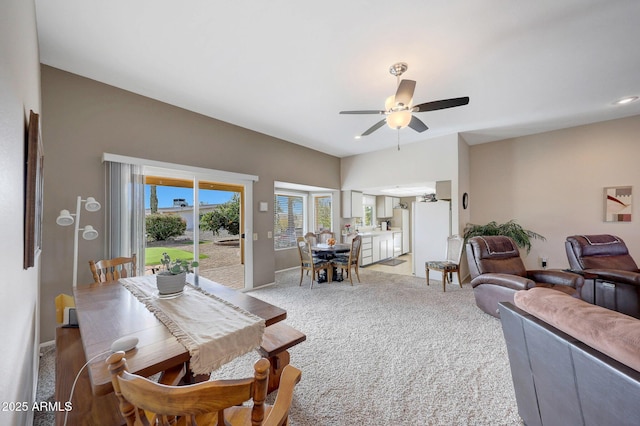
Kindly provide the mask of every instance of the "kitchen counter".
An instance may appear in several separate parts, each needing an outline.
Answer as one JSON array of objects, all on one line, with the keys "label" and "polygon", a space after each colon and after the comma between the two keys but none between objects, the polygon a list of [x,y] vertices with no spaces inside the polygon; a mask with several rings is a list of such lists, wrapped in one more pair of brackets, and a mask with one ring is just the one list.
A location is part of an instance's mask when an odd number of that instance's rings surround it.
[{"label": "kitchen counter", "polygon": [[391,229],[386,231],[376,230],[362,232],[358,232],[358,235],[360,235],[364,237],[369,236],[382,235],[386,235],[391,234],[395,232],[401,232],[401,229]]}]

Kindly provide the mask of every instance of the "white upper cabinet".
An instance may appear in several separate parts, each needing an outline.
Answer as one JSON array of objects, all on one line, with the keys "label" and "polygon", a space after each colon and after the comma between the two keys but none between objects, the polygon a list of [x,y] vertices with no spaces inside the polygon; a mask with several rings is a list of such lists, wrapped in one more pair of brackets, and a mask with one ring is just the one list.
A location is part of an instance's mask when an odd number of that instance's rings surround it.
[{"label": "white upper cabinet", "polygon": [[364,216],[363,201],[363,196],[362,192],[354,191],[350,190],[342,191],[342,218],[361,218]]},{"label": "white upper cabinet", "polygon": [[376,196],[376,214],[377,218],[389,218],[393,216],[393,206],[399,204],[399,198],[386,196]]}]

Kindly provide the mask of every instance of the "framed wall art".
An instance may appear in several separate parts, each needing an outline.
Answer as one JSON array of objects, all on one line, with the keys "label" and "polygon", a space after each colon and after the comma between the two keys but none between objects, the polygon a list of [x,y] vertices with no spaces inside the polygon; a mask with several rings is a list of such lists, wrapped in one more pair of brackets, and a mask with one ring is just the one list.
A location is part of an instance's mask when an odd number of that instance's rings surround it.
[{"label": "framed wall art", "polygon": [[36,254],[41,248],[43,200],[43,152],[40,134],[39,115],[30,110],[29,124],[28,122],[25,150],[24,225],[24,253],[23,268],[27,269],[34,266]]},{"label": "framed wall art", "polygon": [[632,218],[632,186],[620,186],[618,187],[604,187],[604,218],[605,222],[631,222]]}]

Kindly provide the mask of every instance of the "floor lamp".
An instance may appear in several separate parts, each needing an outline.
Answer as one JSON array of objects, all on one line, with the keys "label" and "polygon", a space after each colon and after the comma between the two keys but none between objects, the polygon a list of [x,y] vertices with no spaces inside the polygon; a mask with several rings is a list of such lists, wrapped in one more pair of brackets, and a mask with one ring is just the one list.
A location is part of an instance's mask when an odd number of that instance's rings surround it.
[{"label": "floor lamp", "polygon": [[83,228],[80,228],[80,220],[81,206],[84,201],[85,205],[85,209],[90,212],[95,212],[101,209],[100,203],[96,201],[94,197],[88,197],[85,201],[78,195],[76,209],[75,213],[70,213],[70,211],[65,209],[61,210],[56,222],[58,225],[65,226],[71,225],[75,223],[74,239],[73,270],[73,287],[77,287],[78,254],[78,235],[81,230],[82,232],[82,237],[86,240],[93,240],[97,238],[99,234],[91,225],[87,225]]}]

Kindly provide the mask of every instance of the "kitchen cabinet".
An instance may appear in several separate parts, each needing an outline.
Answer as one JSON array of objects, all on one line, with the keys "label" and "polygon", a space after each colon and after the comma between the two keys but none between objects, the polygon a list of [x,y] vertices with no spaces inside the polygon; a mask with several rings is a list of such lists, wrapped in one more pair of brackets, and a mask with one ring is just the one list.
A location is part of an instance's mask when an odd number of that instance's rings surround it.
[{"label": "kitchen cabinet", "polygon": [[364,266],[390,258],[394,256],[394,247],[393,232],[377,232],[362,236],[362,241],[360,265]]},{"label": "kitchen cabinet", "polygon": [[393,209],[394,197],[384,196],[376,196],[376,218],[389,218],[393,216]]},{"label": "kitchen cabinet", "polygon": [[403,238],[402,232],[393,232],[393,253],[392,257],[396,257],[402,255],[403,253]]},{"label": "kitchen cabinet", "polygon": [[362,218],[364,215],[363,200],[363,196],[362,192],[349,190],[344,190],[346,191],[342,191],[342,218]]},{"label": "kitchen cabinet", "polygon": [[360,264],[361,266],[365,266],[373,263],[372,242],[373,237],[369,236],[363,236],[361,241]]}]

